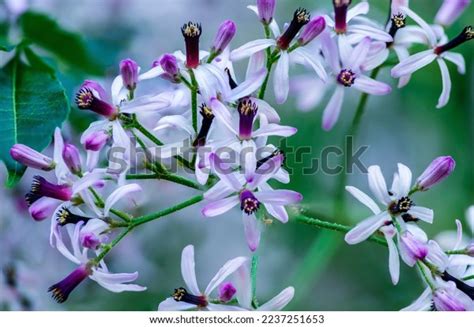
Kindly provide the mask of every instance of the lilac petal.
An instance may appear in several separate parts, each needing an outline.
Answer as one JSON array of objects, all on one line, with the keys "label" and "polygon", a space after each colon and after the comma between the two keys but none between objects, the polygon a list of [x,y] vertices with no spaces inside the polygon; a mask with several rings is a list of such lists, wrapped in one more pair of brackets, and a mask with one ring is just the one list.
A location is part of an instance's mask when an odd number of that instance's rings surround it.
[{"label": "lilac petal", "polygon": [[391,73],[392,77],[397,78],[410,74],[424,67],[434,61],[438,56],[430,49],[415,54],[403,60],[398,64],[392,68]]},{"label": "lilac petal", "polygon": [[219,181],[212,187],[207,191],[204,194],[204,198],[210,200],[215,200],[224,198],[236,191],[233,188],[229,187],[228,184],[223,181]]},{"label": "lilac petal", "polygon": [[342,105],[344,98],[344,87],[340,86],[336,86],[336,89],[325,109],[324,108],[322,123],[322,128],[327,131],[331,130],[337,121],[338,120]]},{"label": "lilac petal", "polygon": [[318,57],[318,56],[314,55],[307,49],[303,47],[300,47],[293,51],[292,55],[294,55],[299,56],[302,60],[304,62],[311,67],[324,83],[327,79],[327,74],[325,70]]},{"label": "lilac petal", "polygon": [[126,100],[126,95],[128,92],[126,88],[124,87],[123,80],[121,75],[118,75],[113,81],[111,87],[111,95],[113,104],[117,106],[124,100]]},{"label": "lilac petal", "polygon": [[414,43],[425,45],[429,45],[429,41],[427,35],[423,29],[417,26],[406,26],[406,27],[398,30],[395,39],[395,43],[404,47],[408,47],[410,45]]},{"label": "lilac petal", "polygon": [[[324,96],[327,88],[327,84],[321,81],[320,79],[313,76],[308,76],[301,75],[291,79],[290,84],[290,90],[296,94],[297,108],[302,111],[305,112],[311,111],[313,109],[320,103]],[[312,92],[308,92],[309,89]]]},{"label": "lilac petal", "polygon": [[250,57],[246,72],[246,79],[248,79],[257,72],[263,69],[265,69],[266,65],[265,52],[263,51],[259,51],[254,54]]},{"label": "lilac petal", "polygon": [[450,77],[448,68],[444,60],[439,58],[438,57],[437,61],[440,68],[442,79],[443,89],[438,101],[437,107],[438,109],[444,107],[448,102],[450,97],[451,89],[451,85],[452,85]]},{"label": "lilac petal", "polygon": [[247,181],[251,181],[255,172],[257,164],[256,153],[257,149],[255,144],[252,140],[248,141],[247,140],[242,142],[242,149],[240,153],[240,157],[244,156],[244,163],[243,161],[244,167],[244,174],[245,178]]},{"label": "lilac petal", "polygon": [[192,309],[197,308],[197,305],[187,303],[185,302],[173,300],[175,299],[171,297],[165,300],[159,304],[158,309],[158,311],[183,311]]},{"label": "lilac petal", "polygon": [[297,192],[289,190],[270,190],[266,191],[261,191],[254,193],[255,197],[261,202],[266,203],[273,205],[281,205],[279,206],[285,205],[292,204],[300,202],[303,198],[301,194]]},{"label": "lilac petal", "polygon": [[196,278],[195,269],[195,262],[194,249],[193,245],[188,245],[183,249],[181,259],[181,273],[184,281],[188,289],[192,294],[196,295],[200,295],[201,293],[198,286]]},{"label": "lilac petal", "polygon": [[145,96],[137,98],[131,101],[124,104],[120,107],[120,112],[125,113],[134,114],[132,113],[154,112],[159,111],[168,108],[173,105],[174,101],[182,94],[178,91],[171,91],[169,92],[163,92],[157,95],[151,96]]},{"label": "lilac petal", "polygon": [[323,55],[327,62],[330,67],[333,71],[338,73],[341,69],[340,65],[339,58],[338,44],[336,43],[336,39],[331,37],[329,33],[323,32],[321,35],[321,48]]},{"label": "lilac petal", "polygon": [[432,305],[432,292],[430,288],[429,287],[424,290],[424,291],[417,300],[416,300],[411,304],[404,308],[400,310],[402,311],[424,311],[429,309]]},{"label": "lilac petal", "polygon": [[269,123],[273,123],[277,124],[280,123],[280,118],[276,110],[265,101],[260,99],[255,98],[251,98],[252,101],[257,104],[258,108],[258,113],[256,114],[265,116],[268,122]]},{"label": "lilac petal", "polygon": [[159,65],[152,68],[144,73],[139,75],[138,78],[139,81],[147,80],[150,79],[155,78],[159,76],[164,73],[164,71],[161,65]]},{"label": "lilac petal", "polygon": [[373,55],[369,55],[369,58],[362,64],[361,69],[364,71],[369,71],[383,64],[387,59],[390,53],[390,52],[386,47],[375,54]]},{"label": "lilac petal", "polygon": [[199,86],[199,91],[202,97],[206,102],[213,98],[217,96],[217,83],[215,78],[213,74],[208,70],[203,67],[205,66],[200,66],[196,69],[194,69],[195,78]]},{"label": "lilac petal", "polygon": [[55,163],[55,174],[57,179],[59,183],[65,183],[67,180],[67,175],[70,174],[62,155],[64,148],[64,142],[63,138],[61,134],[61,131],[57,126],[54,133],[54,150],[53,159]]},{"label": "lilac petal", "polygon": [[233,50],[230,55],[230,61],[236,61],[247,58],[258,52],[276,44],[275,40],[271,39],[259,39],[247,43],[238,48]]},{"label": "lilac petal", "polygon": [[449,258],[447,254],[442,250],[440,246],[437,242],[433,240],[429,240],[428,243],[428,254],[426,258],[426,259],[437,267],[441,271],[445,271],[449,264]]},{"label": "lilac petal", "polygon": [[229,111],[217,98],[213,98],[210,102],[211,110],[212,108],[213,113],[217,119],[221,122],[235,135],[239,135],[239,134],[233,125],[233,122],[232,117]]},{"label": "lilac petal", "polygon": [[[408,51],[405,47],[401,46],[393,46],[393,50],[394,50],[399,60],[400,61],[401,61],[410,56]],[[411,78],[411,74],[406,74],[408,75],[401,76],[399,79],[398,88],[401,88],[407,85]]]},{"label": "lilac petal", "polygon": [[379,214],[381,211],[378,205],[366,194],[357,188],[352,186],[346,186],[345,189],[360,202],[366,206],[375,214]]},{"label": "lilac petal", "polygon": [[433,222],[434,214],[433,210],[428,208],[417,206],[413,206],[407,213],[413,216],[414,217],[424,221],[431,224]]},{"label": "lilac petal", "polygon": [[289,55],[287,51],[282,51],[274,72],[273,83],[274,81],[274,92],[277,104],[281,104],[285,102],[288,96],[289,90]]},{"label": "lilac petal", "polygon": [[354,71],[360,71],[360,67],[365,61],[369,52],[371,45],[371,38],[367,37],[365,37],[353,50],[348,60],[345,64],[348,68]]},{"label": "lilac petal", "polygon": [[208,297],[214,289],[221,284],[224,280],[238,269],[244,264],[249,261],[247,257],[237,257],[233,259],[228,261],[227,261],[211,280],[203,293]]},{"label": "lilac petal", "polygon": [[218,200],[211,202],[205,206],[202,210],[202,214],[207,217],[211,217],[215,216],[220,215],[228,211],[238,204],[240,203],[238,197],[236,196],[231,196],[231,197]]},{"label": "lilac petal", "polygon": [[192,125],[190,121],[186,118],[181,115],[169,115],[162,117],[158,122],[156,126],[153,130],[156,131],[162,130],[170,128],[176,130],[176,129],[180,129],[187,133],[188,135],[193,136],[195,133]]},{"label": "lilac petal", "polygon": [[243,308],[249,309],[251,308],[252,294],[252,286],[250,273],[249,264],[243,264],[236,272],[234,280],[237,290],[236,297],[240,306]]},{"label": "lilac petal", "polygon": [[455,245],[453,249],[455,250],[459,249],[461,244],[462,244],[463,237],[462,226],[461,222],[457,219],[455,221],[457,228],[457,239]]},{"label": "lilac petal", "polygon": [[130,273],[113,273],[103,272],[98,270],[94,270],[93,276],[97,278],[96,279],[106,283],[112,284],[121,283],[125,283],[135,281],[138,277],[138,272]]},{"label": "lilac petal", "polygon": [[220,180],[224,181],[228,186],[232,188],[236,191],[240,190],[242,187],[242,183],[239,181],[234,173],[230,171],[229,167],[213,152],[210,156],[210,163],[212,171],[218,176]]},{"label": "lilac petal", "polygon": [[237,87],[230,91],[229,97],[225,100],[232,102],[244,97],[250,95],[259,88],[262,84],[267,72],[266,68],[263,68],[248,77],[244,82],[240,83]]},{"label": "lilac petal", "polygon": [[390,217],[387,212],[382,212],[378,214],[365,219],[359,223],[353,228],[345,235],[345,241],[349,244],[356,244],[364,241],[377,231],[380,227],[384,226],[385,222],[390,221]]},{"label": "lilac petal", "polygon": [[366,15],[369,11],[369,3],[367,2],[362,2],[355,5],[350,9],[347,12],[346,22],[348,22],[354,18],[360,15]]},{"label": "lilac petal", "polygon": [[374,195],[378,200],[380,202],[386,205],[391,201],[388,192],[385,180],[381,171],[380,167],[376,165],[368,167],[368,177],[369,187]]},{"label": "lilac petal", "polygon": [[345,34],[341,34],[337,36],[338,45],[337,43],[338,48],[340,61],[341,61],[343,66],[348,66],[350,57],[353,52],[353,48],[349,42],[348,38]]},{"label": "lilac petal", "polygon": [[89,187],[92,186],[98,182],[105,178],[105,172],[101,171],[95,171],[86,175],[77,181],[73,184],[73,193],[76,194]]},{"label": "lilac petal", "polygon": [[399,254],[396,246],[395,243],[391,237],[386,236],[386,240],[388,245],[389,253],[389,270],[392,282],[395,286],[399,281],[400,269]]},{"label": "lilac petal", "polygon": [[378,29],[378,28],[367,25],[357,24],[353,24],[348,27],[348,32],[353,33],[359,34],[370,37],[371,39],[384,42],[392,42],[393,38],[387,33],[382,30]]},{"label": "lilac petal", "polygon": [[293,287],[289,286],[291,287],[289,287],[285,289],[273,298],[264,304],[260,306],[257,310],[260,311],[279,311],[281,310],[293,299],[295,291]]},{"label": "lilac petal", "polygon": [[373,95],[385,95],[390,93],[392,89],[391,89],[390,85],[386,84],[387,83],[380,82],[364,75],[360,75],[355,78],[355,83],[354,81],[353,87],[362,92],[367,93]]},{"label": "lilac petal", "polygon": [[249,215],[244,212],[242,212],[242,218],[244,227],[244,231],[247,242],[249,248],[253,253],[257,249],[259,245],[261,232],[260,231],[259,221],[256,219],[254,215]]},{"label": "lilac petal", "polygon": [[441,56],[445,59],[453,63],[457,66],[458,72],[458,73],[463,74],[465,74],[466,70],[466,67],[464,58],[461,54],[457,53],[449,52],[444,52]]},{"label": "lilac petal", "polygon": [[435,33],[429,24],[425,21],[418,15],[410,9],[407,7],[401,7],[400,9],[408,16],[412,19],[423,29],[427,36],[429,41],[430,46],[433,47],[436,45],[436,37]]},{"label": "lilac petal", "polygon": [[[144,291],[148,288],[139,285],[133,284],[111,284],[98,280],[96,280],[97,283],[104,288],[112,292],[116,293],[120,293],[125,291],[138,292]],[[90,276],[92,280],[94,276]]]},{"label": "lilac petal", "polygon": [[288,214],[284,206],[273,205],[266,203],[265,202],[265,207],[270,215],[274,217],[283,223],[287,223],[289,218]]},{"label": "lilac petal", "polygon": [[253,176],[252,180],[248,181],[248,188],[253,189],[259,187],[263,187],[268,180],[273,177],[280,168],[283,162],[284,158],[281,154],[277,156],[275,156],[259,167]]},{"label": "lilac petal", "polygon": [[253,136],[255,137],[270,136],[275,136],[288,137],[294,135],[297,131],[297,129],[293,127],[287,126],[283,126],[278,124],[270,123],[272,124],[267,124],[262,126],[257,130],[253,132]]},{"label": "lilac petal", "polygon": [[412,177],[412,173],[410,169],[406,166],[400,163],[398,163],[399,188],[399,191],[398,196],[404,196],[408,195],[409,192],[411,187]]},{"label": "lilac petal", "polygon": [[130,184],[122,186],[115,190],[107,199],[105,203],[104,210],[104,216],[108,216],[109,214],[110,209],[121,199],[134,193],[142,192],[142,188],[138,184],[134,183],[135,184]]}]

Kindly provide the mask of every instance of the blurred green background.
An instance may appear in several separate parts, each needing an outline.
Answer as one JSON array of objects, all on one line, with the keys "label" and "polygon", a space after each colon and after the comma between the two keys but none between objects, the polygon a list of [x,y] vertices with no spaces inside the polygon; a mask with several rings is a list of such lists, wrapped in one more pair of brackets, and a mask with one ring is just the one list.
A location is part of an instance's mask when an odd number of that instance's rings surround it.
[{"label": "blurred green background", "polygon": [[[453,84],[450,103],[441,110],[435,108],[441,89],[441,79],[438,65],[432,64],[416,73],[407,87],[399,90],[385,67],[378,78],[393,85],[393,93],[383,97],[370,97],[356,145],[369,145],[362,161],[367,165],[379,164],[390,183],[398,161],[411,167],[415,178],[438,155],[452,155],[458,163],[452,176],[428,192],[416,196],[415,203],[435,209],[435,220],[432,226],[422,224],[432,238],[440,231],[455,229],[454,219],[464,219],[465,209],[474,203],[474,85],[473,62],[474,41],[455,49],[466,58],[466,75],[459,75],[453,65],[448,63]],[[423,286],[415,271],[403,265],[399,285],[392,286],[388,271],[388,254],[386,249],[375,244],[345,245],[341,234],[319,230],[291,221],[285,225],[276,222],[267,227],[259,250],[258,295],[262,303],[290,284],[295,286],[297,294],[287,309],[298,310],[398,310],[407,305],[421,293]],[[174,288],[182,285],[179,262],[182,248],[188,244],[195,244],[198,283],[203,287],[226,260],[239,255],[250,255],[245,244],[238,212],[213,219],[202,219],[198,207],[193,207],[134,231],[131,237],[119,245],[109,259],[111,267],[117,271],[140,271],[139,283],[149,287],[145,293],[112,294],[89,281],[77,289],[65,305],[56,305],[43,288],[61,279],[74,267],[45,243],[41,262],[32,255],[7,253],[31,270],[49,268],[48,272],[38,276],[42,284],[33,284],[27,292],[39,293],[32,308],[62,310],[155,310],[159,304]],[[60,24],[83,35],[94,58],[106,68],[104,76],[98,76],[110,85],[110,79],[117,74],[119,59],[132,57],[145,69],[163,53],[183,48],[180,26],[190,20],[203,22],[202,44],[204,49],[211,43],[218,25],[225,19],[235,20],[238,27],[237,35],[231,45],[235,47],[262,36],[261,26],[246,6],[254,1],[184,0],[163,1],[143,0],[128,0],[74,1],[46,0],[31,2],[31,8],[56,18]],[[321,105],[306,113],[296,110],[293,97],[283,106],[276,106],[271,96],[270,101],[280,113],[284,124],[297,127],[299,132],[287,142],[293,146],[310,145],[315,157],[326,146],[339,145],[353,117],[359,94],[353,91],[346,99],[339,122],[331,132],[325,132],[320,128],[322,112],[328,99],[327,94]],[[293,171],[290,187],[304,194],[304,204],[334,221],[339,221],[333,212],[336,177],[319,172],[310,176],[303,175],[302,170],[312,158],[305,156],[303,163],[297,163],[289,156],[287,164]],[[146,182],[145,200],[140,212],[149,212],[186,198],[194,192],[162,182]],[[331,1],[278,0],[276,17],[280,23],[289,20],[294,10],[301,6],[315,12],[327,12],[332,8]],[[36,223],[24,214],[8,214],[4,212],[1,218],[20,221],[29,231],[26,237],[47,237],[48,222]],[[87,74],[61,66],[61,82],[67,87],[70,98]],[[428,21],[432,20],[442,0],[412,1],[411,8]],[[69,120],[71,136],[86,128],[93,117],[72,108]],[[370,212],[347,195],[348,213],[353,224],[368,216]],[[464,26],[473,23],[474,11],[472,4],[454,25],[446,30],[450,37],[456,36]],[[388,1],[369,1],[372,8],[368,16],[382,22],[386,21]],[[349,183],[368,192],[367,176],[357,171],[349,176]],[[13,203],[28,185],[30,175],[26,175],[21,187],[1,195]]]}]

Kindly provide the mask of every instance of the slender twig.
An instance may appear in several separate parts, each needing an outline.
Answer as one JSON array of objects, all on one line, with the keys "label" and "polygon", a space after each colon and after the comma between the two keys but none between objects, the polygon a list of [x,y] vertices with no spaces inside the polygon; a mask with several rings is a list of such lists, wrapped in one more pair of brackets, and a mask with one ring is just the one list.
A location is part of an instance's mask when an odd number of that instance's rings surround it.
[{"label": "slender twig", "polygon": [[198,86],[193,69],[189,69],[189,73],[190,75],[192,88],[191,91],[191,98],[192,118],[192,123],[194,131],[197,133],[198,129],[198,125],[197,114],[198,110],[197,109],[197,96]]},{"label": "slender twig", "polygon": [[252,256],[251,267],[251,283],[252,305],[256,310],[259,306],[259,305],[256,294],[257,282],[257,278],[258,264],[259,258],[256,254]]},{"label": "slender twig", "polygon": [[202,186],[195,182],[191,180],[181,176],[173,174],[163,174],[158,173],[154,174],[128,174],[126,177],[127,180],[138,180],[155,179],[166,180],[192,188],[199,190],[201,190]]}]

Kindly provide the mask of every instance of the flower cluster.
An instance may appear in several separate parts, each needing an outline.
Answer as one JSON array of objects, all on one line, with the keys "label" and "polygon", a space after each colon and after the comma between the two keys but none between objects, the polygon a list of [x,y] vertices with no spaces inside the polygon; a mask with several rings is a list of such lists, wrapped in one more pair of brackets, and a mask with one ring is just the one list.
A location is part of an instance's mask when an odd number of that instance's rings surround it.
[{"label": "flower cluster", "polygon": [[[11,148],[11,157],[25,166],[44,171],[54,171],[54,182],[51,177],[35,176],[26,198],[31,216],[38,222],[51,217],[50,245],[78,267],[65,278],[49,288],[55,300],[63,303],[79,284],[88,277],[112,292],[142,291],[147,288],[131,283],[138,278],[138,273],[110,273],[103,259],[134,228],[204,200],[201,212],[205,218],[223,215],[236,206],[240,208],[243,228],[248,247],[251,252],[257,251],[267,220],[274,219],[286,224],[292,214],[287,206],[295,206],[303,199],[301,194],[289,189],[275,188],[275,181],[285,184],[290,182],[283,151],[269,141],[269,137],[288,138],[298,130],[282,123],[279,114],[265,99],[268,83],[272,81],[276,104],[285,104],[292,88],[298,97],[301,110],[318,105],[324,91],[334,88],[323,114],[322,125],[324,130],[331,130],[338,120],[346,93],[352,88],[362,93],[383,96],[393,91],[389,84],[375,79],[379,69],[392,65],[392,50],[399,61],[391,70],[391,75],[399,80],[399,87],[405,86],[414,72],[436,60],[442,72],[444,88],[437,107],[445,106],[449,99],[451,83],[445,61],[455,62],[460,73],[465,72],[463,56],[450,51],[473,37],[472,27],[466,27],[458,37],[448,40],[440,24],[430,25],[408,7],[408,1],[392,1],[389,23],[382,25],[368,18],[369,2],[362,2],[351,7],[351,0],[333,0],[334,13],[320,16],[300,7],[286,18],[290,22],[280,26],[275,19],[275,0],[257,0],[257,6],[249,6],[263,25],[265,36],[235,48],[230,46],[238,28],[232,20],[222,21],[211,45],[206,48],[199,42],[207,27],[196,22],[185,23],[181,29],[185,50],[161,54],[144,73],[133,59],[124,59],[118,64],[120,73],[112,82],[109,94],[98,81],[86,80],[77,91],[75,102],[78,109],[91,111],[100,116],[80,137],[80,147],[64,141],[59,128],[54,132],[54,152],[52,158],[19,143]],[[378,166],[369,167],[369,187],[383,210],[368,195],[350,185],[346,189],[375,214],[354,227],[345,237],[348,244],[360,243],[377,233],[384,237],[389,250],[390,274],[395,285],[399,279],[399,256],[410,266],[419,265],[429,287],[412,309],[432,305],[439,310],[472,310],[472,286],[462,279],[472,272],[473,262],[453,260],[453,256],[473,257],[472,244],[462,249],[458,243],[451,252],[445,252],[418,227],[418,221],[433,222],[433,210],[413,204],[412,195],[429,189],[454,170],[454,160],[450,157],[440,157],[433,162],[412,186],[412,172],[401,163],[389,190]],[[264,305],[255,304],[251,276],[250,258],[238,257],[226,262],[203,292],[198,286],[194,270],[194,247],[189,245],[182,251],[181,270],[185,286],[176,288],[171,297],[160,303],[158,310],[206,309],[211,310],[280,310],[293,298],[294,289],[290,286]],[[141,185],[129,180],[146,178],[167,180],[193,188],[201,193],[194,198],[160,212],[138,217],[116,209],[118,201],[131,199],[142,191]],[[463,8],[453,9],[446,3],[436,18],[437,22],[448,26]],[[168,164],[174,161],[191,173],[192,180],[172,172]],[[246,76],[238,76],[233,65],[248,58]],[[290,77],[290,69],[296,63],[308,73],[303,77]],[[410,55],[414,44],[428,45],[428,50]],[[137,149],[143,151],[146,157],[138,163],[134,156]],[[137,170],[148,172],[138,175],[130,172]]]}]

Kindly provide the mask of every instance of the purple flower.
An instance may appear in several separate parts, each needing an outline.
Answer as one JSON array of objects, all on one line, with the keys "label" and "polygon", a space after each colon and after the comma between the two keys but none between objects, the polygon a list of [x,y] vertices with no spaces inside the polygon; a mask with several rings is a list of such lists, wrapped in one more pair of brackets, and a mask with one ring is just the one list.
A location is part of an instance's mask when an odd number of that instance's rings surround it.
[{"label": "purple flower", "polygon": [[447,26],[453,24],[469,5],[471,1],[469,0],[444,0],[443,4],[438,11],[435,18],[435,22],[438,24]]},{"label": "purple flower", "polygon": [[259,17],[264,24],[270,24],[273,19],[275,8],[276,1],[274,0],[257,0],[257,8]]},{"label": "purple flower", "polygon": [[84,110],[89,110],[93,111],[98,114],[102,115],[109,118],[114,118],[118,113],[117,109],[112,105],[103,99],[104,94],[103,89],[97,83],[89,81],[85,81],[82,85],[80,89],[76,94],[75,101],[79,109]]},{"label": "purple flower", "polygon": [[[212,292],[232,274],[249,260],[245,257],[237,257],[231,260],[227,261],[212,279],[206,288],[203,292],[199,289],[195,272],[195,268],[194,249],[193,245],[188,245],[183,249],[181,259],[181,272],[186,288],[180,287],[175,289],[173,295],[159,304],[158,311],[172,311],[196,309],[219,310],[239,310],[240,308],[228,305],[210,303],[208,299]],[[231,289],[227,287],[227,296],[231,293]]]},{"label": "purple flower", "polygon": [[218,297],[220,301],[225,303],[231,301],[237,291],[233,284],[231,282],[227,282],[222,284],[219,288],[218,295]]},{"label": "purple flower", "polygon": [[416,237],[409,231],[404,231],[399,237],[399,247],[400,255],[406,264],[410,266],[414,266],[418,260],[423,260],[428,254],[428,247],[427,243],[421,240]]},{"label": "purple flower", "polygon": [[212,51],[217,54],[220,54],[228,45],[234,37],[236,32],[236,27],[235,23],[231,20],[226,20],[220,25],[213,44]]},{"label": "purple flower", "polygon": [[58,205],[59,205],[60,201],[50,198],[41,198],[33,203],[28,209],[30,214],[33,219],[37,221],[41,221],[49,217],[51,217]]},{"label": "purple flower", "polygon": [[74,270],[74,271],[61,281],[51,286],[48,290],[48,292],[52,292],[52,296],[58,303],[62,303],[66,301],[73,290],[83,281],[91,274],[91,269],[87,265],[83,264]]},{"label": "purple flower", "polygon": [[67,143],[64,146],[62,154],[64,162],[71,172],[76,175],[80,173],[82,169],[81,168],[81,161],[79,151],[73,144]]},{"label": "purple flower", "polygon": [[159,60],[159,64],[160,64],[164,72],[174,77],[174,76],[178,75],[179,71],[179,67],[178,64],[177,59],[174,55],[166,53]]},{"label": "purple flower", "polygon": [[334,11],[335,17],[335,29],[336,33],[345,33],[347,30],[347,16],[348,8],[352,1],[353,0],[333,0]]},{"label": "purple flower", "polygon": [[283,50],[287,50],[291,43],[298,33],[310,20],[310,15],[307,10],[303,8],[298,8],[294,13],[293,18],[288,27],[283,34],[278,37],[277,42],[277,46]]},{"label": "purple flower", "polygon": [[94,249],[94,250],[98,248],[100,244],[104,243],[108,241],[108,237],[106,233],[105,233],[109,227],[107,223],[99,219],[90,219],[80,231],[79,237],[80,243],[84,248]]},{"label": "purple flower", "polygon": [[120,71],[122,78],[123,83],[125,87],[129,90],[134,90],[136,87],[138,80],[138,75],[139,69],[138,65],[134,60],[130,59],[125,59],[120,62]]},{"label": "purple flower", "polygon": [[65,184],[58,185],[49,182],[44,178],[40,176],[34,176],[30,192],[26,194],[26,200],[29,205],[31,205],[42,197],[48,197],[64,201],[69,201],[72,197],[72,189],[69,185]]},{"label": "purple flower", "polygon": [[[258,247],[260,239],[260,224],[255,215],[256,212],[262,204],[272,216],[284,223],[288,222],[288,215],[284,206],[302,201],[302,195],[296,192],[289,190],[273,190],[267,183],[281,168],[283,157],[281,154],[273,156],[262,165],[255,169],[257,163],[246,158],[245,167],[245,173],[243,177],[228,168],[217,155],[211,154],[210,158],[211,170],[219,177],[220,181],[205,193],[204,197],[210,201],[202,210],[203,215],[209,217],[220,215],[228,211],[234,207],[240,205],[245,233],[248,245],[251,251],[255,251]],[[245,157],[253,157],[247,153]]]},{"label": "purple flower", "polygon": [[452,173],[455,167],[455,163],[454,159],[450,156],[440,156],[432,161],[430,164],[420,176],[417,180],[417,186],[419,190],[424,191],[430,188],[436,184],[440,182],[447,177]]},{"label": "purple flower", "polygon": [[50,158],[31,148],[25,145],[21,144],[14,144],[10,150],[10,154],[13,159],[18,162],[28,167],[42,170],[47,171],[54,169],[55,165],[54,161]]},{"label": "purple flower", "polygon": [[197,68],[199,64],[199,41],[202,31],[201,25],[198,23],[189,22],[184,24],[181,29],[183,36],[185,40],[186,52],[186,68]]},{"label": "purple flower", "polygon": [[299,37],[298,41],[301,45],[305,45],[312,41],[314,39],[324,31],[326,24],[324,18],[325,17],[319,16],[317,17],[310,20],[310,21],[305,27]]},{"label": "purple flower", "polygon": [[110,137],[110,135],[106,132],[102,130],[99,130],[86,135],[85,136],[83,140],[84,146],[86,150],[95,151],[100,151],[104,146],[106,144]]}]

